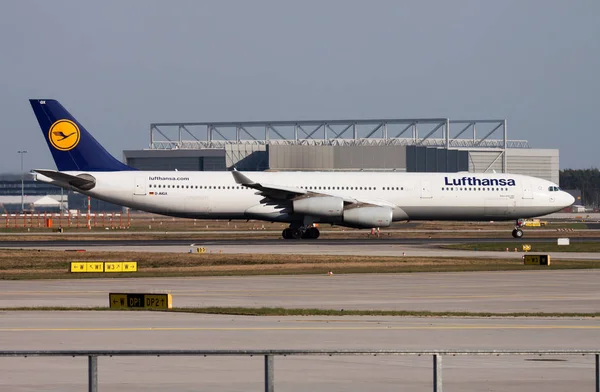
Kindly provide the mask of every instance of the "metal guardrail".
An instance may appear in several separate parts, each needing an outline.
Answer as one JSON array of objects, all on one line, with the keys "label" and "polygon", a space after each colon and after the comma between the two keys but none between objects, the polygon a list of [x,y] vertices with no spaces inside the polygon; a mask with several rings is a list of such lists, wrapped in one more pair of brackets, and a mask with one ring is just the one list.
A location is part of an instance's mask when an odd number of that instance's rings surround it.
[{"label": "metal guardrail", "polygon": [[119,356],[123,357],[144,356],[264,356],[264,376],[266,392],[274,392],[274,356],[433,356],[433,392],[442,392],[442,357],[447,356],[522,356],[526,355],[541,356],[566,356],[595,355],[595,391],[600,392],[600,350],[555,350],[521,351],[494,350],[486,351],[449,351],[445,350],[423,351],[381,350],[70,350],[60,350],[56,351],[0,351],[0,357],[88,357],[88,392],[98,392],[97,361],[100,356],[108,357]]}]

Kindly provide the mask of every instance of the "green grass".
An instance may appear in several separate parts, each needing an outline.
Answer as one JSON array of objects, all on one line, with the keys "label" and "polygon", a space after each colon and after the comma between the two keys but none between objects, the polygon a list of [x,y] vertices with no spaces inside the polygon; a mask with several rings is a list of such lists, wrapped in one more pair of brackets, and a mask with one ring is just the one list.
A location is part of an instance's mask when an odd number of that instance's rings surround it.
[{"label": "green grass", "polygon": [[[418,257],[402,256],[392,257],[384,256],[296,255],[227,254],[213,253],[206,254],[172,253],[114,252],[75,252],[5,249],[0,252],[0,280],[68,279],[125,278],[200,276],[292,275],[311,274],[326,275],[328,271],[333,271],[334,275],[358,273],[398,273],[431,272],[506,271],[572,269],[600,269],[600,252],[597,260],[553,260],[551,266],[527,266],[518,258],[480,258],[475,251],[472,257]],[[68,273],[70,261],[125,261],[138,262],[138,272],[124,273]],[[501,244],[493,244],[496,248]],[[538,250],[536,245],[534,251]]]},{"label": "green grass", "polygon": [[[310,275],[326,275],[331,269],[335,275],[377,273],[415,273],[440,272],[510,271],[543,270],[588,269],[600,269],[600,260],[552,260],[551,266],[523,265],[522,260],[486,259],[478,263],[470,264],[456,263],[467,259],[430,259],[426,265],[412,265],[414,259],[406,258],[402,264],[390,265],[378,265],[376,260],[369,265],[354,266],[350,265],[339,265],[334,262],[324,263],[321,267],[309,266],[297,268],[288,267],[284,265],[275,269],[248,269],[244,270],[230,269],[219,270],[185,269],[174,271],[165,270],[158,268],[131,273],[72,273],[60,271],[46,272],[25,271],[16,273],[4,274],[0,273],[0,281],[5,280],[71,279],[119,279],[123,278],[178,277],[225,276]],[[424,259],[418,259],[420,263]]]},{"label": "green grass", "polygon": [[[562,317],[566,318],[573,317],[600,317],[600,312],[583,313],[579,312],[510,312],[506,313],[496,312],[460,312],[448,311],[444,312],[389,310],[356,310],[334,309],[263,307],[257,308],[235,307],[205,307],[195,308],[181,307],[168,310],[156,310],[134,309],[130,311],[151,311],[227,315],[252,316],[366,316],[422,317],[474,317],[479,318],[502,317]],[[0,308],[1,311],[112,311],[107,307],[16,307],[14,308]]]},{"label": "green grass", "polygon": [[572,242],[571,245],[565,246],[559,246],[555,243],[538,243],[534,242],[528,243],[527,240],[520,240],[518,241],[496,243],[480,243],[444,245],[443,248],[448,249],[460,250],[489,251],[506,251],[506,248],[513,252],[516,247],[521,252],[523,245],[528,244],[532,246],[530,252],[600,252],[600,242]]}]

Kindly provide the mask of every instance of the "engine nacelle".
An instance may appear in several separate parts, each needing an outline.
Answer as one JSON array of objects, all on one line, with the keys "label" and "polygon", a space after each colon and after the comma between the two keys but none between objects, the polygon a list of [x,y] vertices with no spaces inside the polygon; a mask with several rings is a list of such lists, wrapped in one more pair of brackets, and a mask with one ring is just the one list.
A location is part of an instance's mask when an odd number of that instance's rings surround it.
[{"label": "engine nacelle", "polygon": [[393,213],[392,208],[379,206],[366,206],[362,207],[355,207],[344,210],[343,215],[343,222],[349,226],[366,228],[383,227],[391,226]]},{"label": "engine nacelle", "polygon": [[343,208],[344,204],[341,198],[330,196],[316,196],[314,197],[306,197],[294,200],[293,203],[293,207],[294,213],[322,217],[340,217],[343,212]]}]

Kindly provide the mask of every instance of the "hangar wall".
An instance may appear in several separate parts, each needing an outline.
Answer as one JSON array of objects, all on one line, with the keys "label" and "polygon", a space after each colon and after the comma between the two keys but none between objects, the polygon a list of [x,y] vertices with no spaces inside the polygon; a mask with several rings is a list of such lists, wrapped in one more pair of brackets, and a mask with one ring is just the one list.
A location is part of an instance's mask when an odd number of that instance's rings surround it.
[{"label": "hangar wall", "polygon": [[[341,146],[319,145],[255,145],[242,144],[227,146],[223,149],[179,150],[124,150],[125,163],[140,170],[164,170],[217,171],[230,170],[234,167],[241,171],[284,170],[332,170],[347,171],[354,170],[428,172],[456,172],[460,171],[479,172],[502,172],[502,151],[494,150],[447,149],[432,147],[399,145],[385,146]],[[507,173],[528,175],[559,183],[559,149],[506,149]]]},{"label": "hangar wall", "polygon": [[268,145],[269,169],[274,170],[399,170],[406,171],[406,146],[337,146],[315,145]]},{"label": "hangar wall", "polygon": [[[507,149],[507,172],[510,173],[527,175],[536,177],[559,183],[559,149]],[[502,172],[502,162],[501,151],[469,151],[469,166],[468,171],[473,172],[491,172],[495,170],[497,172]]]},{"label": "hangar wall", "polygon": [[371,170],[375,171],[388,170],[416,172],[452,172],[468,170],[468,153],[464,151],[418,146],[395,145],[373,146],[334,146],[312,145],[308,146],[286,145],[269,145],[268,149],[269,169],[274,170]]},{"label": "hangar wall", "polygon": [[124,160],[126,164],[140,170],[162,170],[169,171],[173,170],[186,171],[221,171],[226,170],[225,161],[225,151],[216,149],[207,149],[205,150],[127,150],[123,151]]},{"label": "hangar wall", "polygon": [[225,165],[228,170],[235,168],[241,171],[261,171],[269,169],[269,162],[267,150],[268,145],[250,144],[229,144],[224,147],[225,153]]}]

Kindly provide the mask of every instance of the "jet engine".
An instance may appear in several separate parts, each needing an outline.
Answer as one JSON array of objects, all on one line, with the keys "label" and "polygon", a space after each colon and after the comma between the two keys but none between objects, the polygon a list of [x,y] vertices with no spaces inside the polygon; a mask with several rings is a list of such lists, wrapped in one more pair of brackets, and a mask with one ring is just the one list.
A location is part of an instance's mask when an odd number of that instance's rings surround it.
[{"label": "jet engine", "polygon": [[330,196],[315,196],[313,197],[306,197],[293,200],[293,209],[294,213],[320,217],[338,217],[342,215],[344,203],[341,198]]},{"label": "jet engine", "polygon": [[379,206],[358,206],[345,209],[343,213],[343,223],[349,226],[366,228],[381,227],[388,227],[392,222],[393,211],[391,207]]}]

